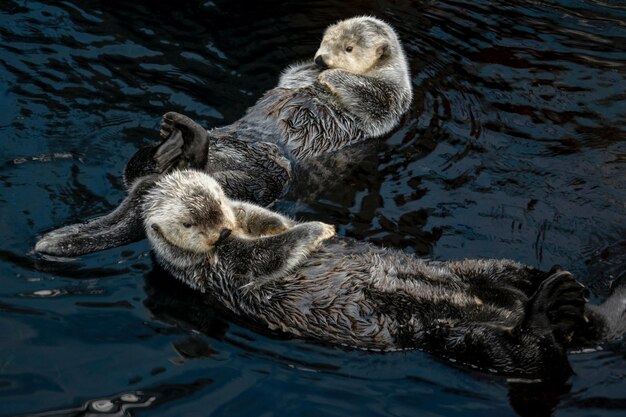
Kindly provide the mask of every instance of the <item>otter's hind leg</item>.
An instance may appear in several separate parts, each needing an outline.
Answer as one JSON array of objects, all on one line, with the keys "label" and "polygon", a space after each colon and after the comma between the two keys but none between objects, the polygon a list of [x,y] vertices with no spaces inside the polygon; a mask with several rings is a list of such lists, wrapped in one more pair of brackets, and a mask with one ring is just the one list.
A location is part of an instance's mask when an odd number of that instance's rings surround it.
[{"label": "otter's hind leg", "polygon": [[136,178],[146,175],[165,172],[174,166],[181,168],[187,167],[200,169],[206,166],[208,155],[208,144],[207,131],[187,116],[174,112],[168,112],[161,118],[160,135],[164,140],[158,144],[145,147],[139,150],[131,159],[125,168],[124,175],[125,182],[128,188]]},{"label": "otter's hind leg", "polygon": [[180,157],[183,153],[184,142],[182,133],[177,129],[172,129],[167,138],[158,144],[147,146],[136,152],[125,167],[123,176],[125,184],[128,190],[136,180],[146,175],[161,174],[168,171],[177,164]]},{"label": "otter's hind leg", "polygon": [[285,156],[277,145],[263,142],[249,143],[237,140],[219,140],[211,142],[210,164],[207,168],[207,172],[219,183],[228,197],[233,200],[246,201],[261,205],[268,205],[284,194],[291,180],[292,174],[291,162]]},{"label": "otter's hind leg", "polygon": [[564,271],[555,273],[542,283],[527,304],[526,311],[522,326],[534,329],[551,329],[557,339],[567,345],[577,331],[585,329],[588,321],[585,312],[588,292],[584,286],[575,280],[571,273]]},{"label": "otter's hind leg", "polygon": [[35,246],[35,251],[43,254],[68,257],[78,256],[131,243],[145,238],[141,205],[145,192],[152,187],[154,183],[159,176],[173,167],[182,154],[183,138],[182,133],[177,129],[173,129],[169,137],[158,145],[142,148],[133,156],[125,168],[124,179],[129,194],[114,211],[106,215],[98,217],[88,222],[69,225],[49,232],[42,236]]},{"label": "otter's hind leg", "polygon": [[71,257],[78,256],[131,243],[145,238],[141,205],[144,195],[154,184],[159,175],[144,176],[136,181],[130,190],[128,195],[114,211],[106,215],[94,219],[88,222],[66,226],[52,231],[42,236],[35,246],[35,251],[42,254],[64,257]]},{"label": "otter's hind leg", "polygon": [[509,306],[520,303],[524,303],[536,292],[543,281],[561,269],[555,266],[551,271],[547,272],[516,262],[508,260],[495,260],[491,259],[481,260],[471,260],[453,261],[445,263],[448,269],[470,285],[470,289],[476,296],[499,305]]},{"label": "otter's hind leg", "polygon": [[526,304],[525,314],[519,323],[511,327],[501,325],[495,322],[471,322],[438,327],[428,333],[425,342],[428,350],[486,369],[522,377],[562,378],[567,376],[571,371],[565,348],[575,333],[586,327],[585,306],[585,288],[575,280],[570,273],[561,271],[554,274],[542,282],[536,292]]},{"label": "otter's hind leg", "polygon": [[139,150],[126,165],[124,173],[124,180],[128,189],[137,178],[156,173],[160,174],[169,170],[173,167],[204,169],[206,165],[208,156],[208,144],[207,131],[187,116],[173,112],[168,112],[161,118],[160,135],[163,139],[159,144],[147,146]]},{"label": "otter's hind leg", "polygon": [[442,326],[430,331],[425,347],[429,351],[460,362],[469,365],[477,366],[483,370],[524,378],[562,378],[570,375],[571,371],[566,352],[562,345],[557,341],[550,330],[540,329],[529,329],[518,326],[512,328],[492,323],[479,323],[475,322],[455,325],[450,327]]},{"label": "otter's hind leg", "polygon": [[160,133],[162,137],[166,138],[172,134],[173,130],[177,129],[181,131],[184,143],[182,150],[183,156],[179,165],[180,168],[186,168],[205,169],[208,159],[208,153],[209,143],[207,130],[194,121],[190,118],[182,114],[174,112],[168,112],[162,117]]}]

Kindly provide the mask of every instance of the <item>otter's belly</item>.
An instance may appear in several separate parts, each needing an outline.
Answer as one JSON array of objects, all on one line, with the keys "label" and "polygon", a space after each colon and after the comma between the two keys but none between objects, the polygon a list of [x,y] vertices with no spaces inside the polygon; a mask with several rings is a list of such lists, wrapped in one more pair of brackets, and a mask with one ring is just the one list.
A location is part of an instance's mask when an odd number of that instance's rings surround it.
[{"label": "otter's belly", "polygon": [[267,92],[247,113],[241,121],[244,125],[253,127],[261,132],[278,132],[281,143],[294,158],[300,160],[327,152],[331,152],[361,141],[365,136],[356,117],[340,105],[329,93],[319,86],[313,86],[297,89],[275,88]]},{"label": "otter's belly", "polygon": [[365,243],[345,239],[335,238],[325,244],[321,250],[315,253],[290,277],[275,284],[269,291],[267,308],[263,313],[270,327],[305,337],[315,338],[323,342],[374,350],[391,350],[413,348],[428,348],[432,334],[438,337],[447,329],[462,328],[468,325],[501,326],[506,327],[516,325],[524,311],[509,310],[484,302],[470,291],[472,283],[451,273],[445,273],[445,263],[431,263],[398,251],[381,249]]},{"label": "otter's belly", "polygon": [[[366,297],[364,289],[367,285],[367,266],[349,254],[350,245],[340,239],[333,239],[320,250],[312,254],[298,269],[294,274],[266,286],[264,297],[266,303],[258,312],[270,328],[332,344],[368,349],[385,350],[394,344],[386,322],[386,318],[374,309]],[[359,247],[368,245],[355,242]]]}]

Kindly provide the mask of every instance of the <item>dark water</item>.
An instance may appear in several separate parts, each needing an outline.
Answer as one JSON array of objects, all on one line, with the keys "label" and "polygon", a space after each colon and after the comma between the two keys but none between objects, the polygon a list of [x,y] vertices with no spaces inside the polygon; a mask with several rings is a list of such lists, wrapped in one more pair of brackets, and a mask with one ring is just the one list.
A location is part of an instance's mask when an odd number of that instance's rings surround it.
[{"label": "dark water", "polygon": [[275,84],[281,68],[295,60],[312,57],[325,26],[340,18],[366,13],[384,18],[395,26],[407,47],[416,95],[410,113],[396,132],[364,150],[347,179],[333,182],[314,199],[298,188],[276,206],[298,218],[318,219],[337,224],[339,233],[441,259],[469,257],[507,257],[545,269],[557,263],[574,271],[594,292],[594,303],[606,298],[611,282],[624,278],[626,267],[626,7],[622,1],[355,1],[315,2],[153,1],[149,2],[93,1],[1,1],[0,7],[0,415],[70,415],[109,410],[109,414],[164,416],[483,416],[499,415],[616,416],[626,413],[626,343],[614,342],[600,351],[570,356],[576,373],[564,387],[523,384],[455,366],[420,352],[377,354],[343,350],[266,335],[242,325],[174,282],[155,266],[146,241],[59,264],[29,254],[37,235],[52,227],[84,219],[111,210],[125,195],[119,174],[135,150],[155,140],[160,115],[173,109],[212,127],[232,122],[267,89]]}]

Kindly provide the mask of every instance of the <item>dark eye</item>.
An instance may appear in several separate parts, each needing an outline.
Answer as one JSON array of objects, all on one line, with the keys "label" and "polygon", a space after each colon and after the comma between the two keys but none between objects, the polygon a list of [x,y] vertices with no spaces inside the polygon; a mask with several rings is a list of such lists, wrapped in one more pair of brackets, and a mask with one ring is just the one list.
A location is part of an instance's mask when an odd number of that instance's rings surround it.
[{"label": "dark eye", "polygon": [[191,228],[192,226],[192,224],[190,223],[183,223],[183,227],[187,228]]},{"label": "dark eye", "polygon": [[345,50],[349,53],[352,52],[353,48],[352,46],[347,46]]}]

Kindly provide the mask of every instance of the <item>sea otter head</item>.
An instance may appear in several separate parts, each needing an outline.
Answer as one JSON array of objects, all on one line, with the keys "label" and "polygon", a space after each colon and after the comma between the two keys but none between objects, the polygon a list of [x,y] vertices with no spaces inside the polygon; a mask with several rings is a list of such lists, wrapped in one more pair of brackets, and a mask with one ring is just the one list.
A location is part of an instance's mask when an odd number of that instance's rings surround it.
[{"label": "sea otter head", "polygon": [[160,179],[144,198],[143,209],[145,230],[157,254],[169,262],[183,266],[186,255],[211,255],[219,242],[227,237],[236,226],[236,218],[229,201],[218,183],[210,175],[192,170],[173,171]]},{"label": "sea otter head", "polygon": [[395,52],[402,53],[398,38],[391,26],[381,20],[367,16],[362,16],[340,21],[327,28],[319,48],[315,55],[314,62],[319,66],[325,69],[340,69],[357,74],[364,74],[371,70],[385,65]]}]

